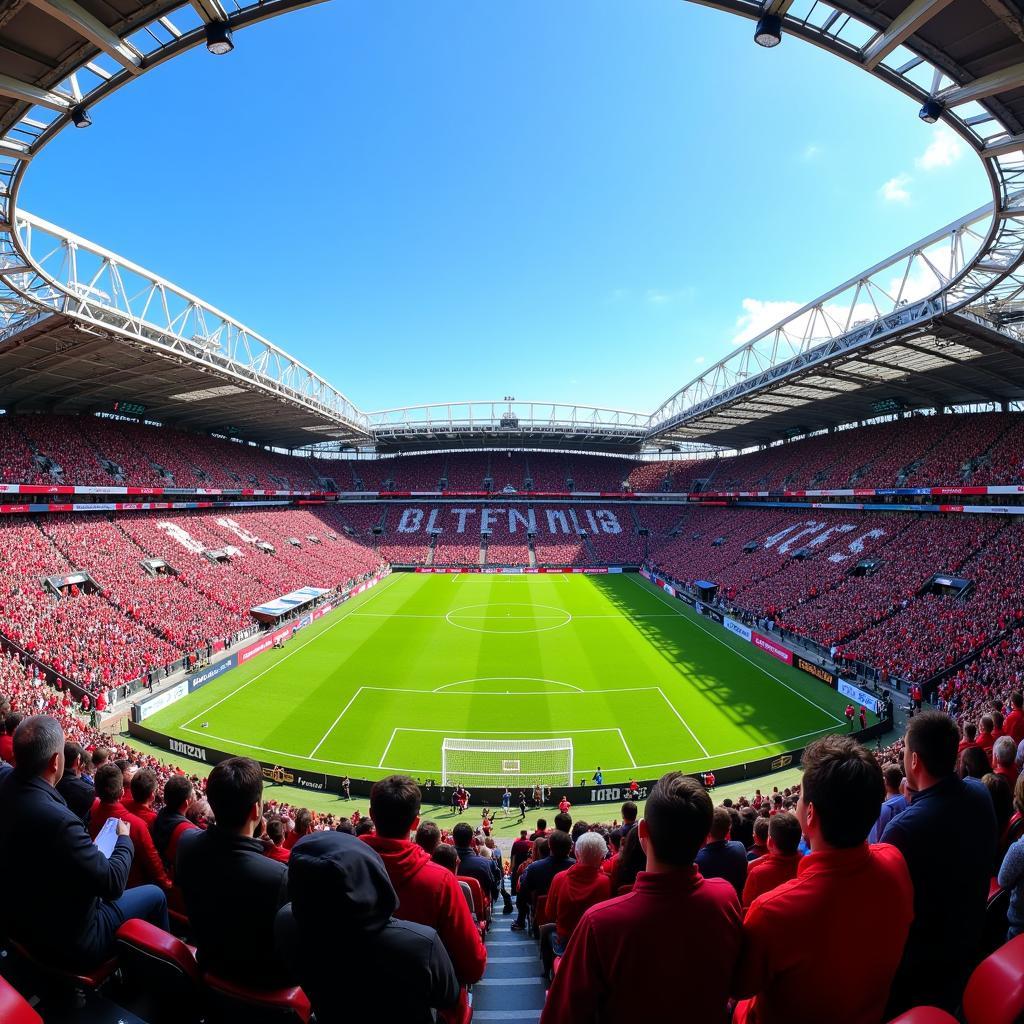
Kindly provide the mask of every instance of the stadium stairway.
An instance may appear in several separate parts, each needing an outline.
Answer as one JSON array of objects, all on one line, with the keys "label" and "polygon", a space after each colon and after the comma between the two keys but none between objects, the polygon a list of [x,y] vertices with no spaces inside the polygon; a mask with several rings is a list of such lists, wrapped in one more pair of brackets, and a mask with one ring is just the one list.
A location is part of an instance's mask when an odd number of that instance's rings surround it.
[{"label": "stadium stairway", "polygon": [[473,988],[473,1022],[498,1021],[531,1024],[539,1020],[544,1003],[546,988],[537,942],[526,932],[513,932],[510,927],[516,919],[515,914],[503,915],[499,911],[493,915],[486,942],[488,959],[485,975]]}]

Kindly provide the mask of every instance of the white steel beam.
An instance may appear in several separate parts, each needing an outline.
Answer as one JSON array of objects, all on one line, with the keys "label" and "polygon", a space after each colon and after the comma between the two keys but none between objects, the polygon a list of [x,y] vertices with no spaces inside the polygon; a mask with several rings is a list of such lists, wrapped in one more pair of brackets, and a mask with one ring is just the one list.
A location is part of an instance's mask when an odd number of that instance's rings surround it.
[{"label": "white steel beam", "polygon": [[1024,63],[1018,63],[978,79],[966,85],[947,89],[937,94],[936,99],[950,108],[1024,86]]},{"label": "white steel beam", "polygon": [[944,9],[953,0],[915,0],[894,18],[886,30],[880,33],[864,48],[863,65],[868,71],[873,71],[883,59],[904,42],[921,26]]},{"label": "white steel beam", "polygon": [[1024,134],[1018,134],[1009,136],[1002,140],[987,144],[984,147],[981,151],[981,155],[983,159],[994,158],[1011,154],[1024,149]]},{"label": "white steel beam", "polygon": [[73,104],[72,98],[64,94],[40,88],[7,75],[0,73],[0,95],[5,95],[32,104],[37,104],[62,113],[67,113]]},{"label": "white steel beam", "polygon": [[139,75],[142,71],[142,57],[135,48],[120,38],[95,17],[73,0],[29,0],[33,5],[44,11],[95,45],[132,74]]},{"label": "white steel beam", "polygon": [[228,16],[226,11],[219,0],[189,0],[190,4],[196,11],[205,23],[221,21],[224,22],[228,21]]},{"label": "white steel beam", "polygon": [[31,159],[32,155],[30,151],[25,147],[17,143],[0,141],[0,157],[12,157],[18,159],[27,161]]}]

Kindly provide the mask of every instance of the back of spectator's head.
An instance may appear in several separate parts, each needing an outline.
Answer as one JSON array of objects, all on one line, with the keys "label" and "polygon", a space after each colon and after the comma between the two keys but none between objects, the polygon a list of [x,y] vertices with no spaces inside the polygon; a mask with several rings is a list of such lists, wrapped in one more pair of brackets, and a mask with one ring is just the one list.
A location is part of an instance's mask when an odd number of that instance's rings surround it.
[{"label": "back of spectator's head", "polygon": [[646,805],[644,818],[639,826],[639,836],[650,861],[652,853],[655,860],[660,863],[677,867],[691,866],[710,829],[714,810],[711,800],[703,786],[695,780],[678,772],[669,772],[662,776],[650,791]]},{"label": "back of spectator's head", "polygon": [[708,831],[708,836],[711,841],[720,841],[726,839],[730,832],[732,825],[732,819],[728,809],[723,806],[718,806],[713,809],[712,821]]},{"label": "back of spectator's head", "polygon": [[9,734],[13,732],[13,750],[18,774],[25,778],[37,777],[49,772],[56,773],[55,782],[60,780],[64,766],[64,733],[56,719],[43,715],[26,718],[19,716],[14,729],[9,728],[11,716],[7,719]]},{"label": "back of spectator's head", "polygon": [[110,752],[108,748],[102,746],[94,748],[91,758],[93,767],[97,769],[110,758]]},{"label": "back of spectator's head", "polygon": [[117,766],[108,762],[100,767],[96,772],[94,782],[97,797],[104,803],[114,803],[122,798],[124,787],[123,774]]},{"label": "back of spectator's head", "polygon": [[281,846],[284,842],[286,831],[286,827],[284,821],[278,816],[273,816],[266,822],[266,830],[268,838],[272,841],[275,846]]},{"label": "back of spectator's head", "polygon": [[982,748],[976,746],[966,748],[960,756],[959,770],[962,778],[975,778],[980,779],[992,769],[988,757]]},{"label": "back of spectator's head", "polygon": [[439,843],[431,853],[431,860],[436,863],[456,874],[458,867],[458,856],[455,847],[447,844]]},{"label": "back of spectator's head", "polygon": [[193,798],[194,788],[190,779],[186,776],[175,774],[168,779],[164,786],[164,803],[172,811],[181,813],[183,807]]},{"label": "back of spectator's head", "polygon": [[[947,714],[936,711],[927,711],[915,716],[909,723],[905,738],[906,751],[905,766],[907,777],[916,790],[925,788],[920,773],[921,768],[932,779],[940,779],[955,773],[959,736],[955,723]],[[991,729],[990,718],[987,729]]]},{"label": "back of spectator's head", "polygon": [[769,834],[771,817],[760,816],[754,820],[753,830],[755,841],[761,845],[765,845]]},{"label": "back of spectator's head", "polygon": [[144,804],[155,796],[158,785],[158,779],[156,774],[151,768],[140,768],[131,778],[130,787],[132,798],[140,804]]},{"label": "back of spectator's head", "polygon": [[536,829],[538,831],[546,831],[547,827],[547,822],[545,818],[537,818]]},{"label": "back of spectator's head", "polygon": [[338,822],[336,826],[335,831],[347,834],[354,835],[355,831],[350,819],[346,817],[342,817]]},{"label": "back of spectator's head", "polygon": [[615,851],[619,850],[621,844],[622,838],[621,832],[617,829],[612,829],[607,836],[610,847]]},{"label": "back of spectator's head", "polygon": [[435,850],[440,842],[441,834],[438,826],[434,821],[421,821],[416,830],[414,841],[429,854]]},{"label": "back of spectator's head", "polygon": [[371,818],[363,817],[354,827],[354,833],[357,837],[374,833],[375,827]]},{"label": "back of spectator's head", "polygon": [[621,816],[625,824],[631,824],[637,819],[637,806],[632,800],[626,800],[621,807]]},{"label": "back of spectator's head", "polygon": [[898,765],[889,763],[883,766],[883,777],[886,789],[894,793],[898,792],[903,778],[903,774],[902,770]]},{"label": "back of spectator's head", "polygon": [[569,834],[562,830],[556,829],[549,834],[548,839],[550,854],[551,856],[559,859],[569,857],[572,851],[572,840]]},{"label": "back of spectator's head", "polygon": [[1005,721],[1002,711],[996,710],[992,712],[992,717],[995,729],[1001,732]]},{"label": "back of spectator's head", "polygon": [[1024,695],[1019,691],[1014,691],[1011,695],[1011,703],[1014,708],[1018,710],[1024,709]]},{"label": "back of spectator's head", "polygon": [[554,829],[569,833],[572,827],[572,818],[570,814],[566,812],[560,812],[555,815],[554,822]]},{"label": "back of spectator's head", "polygon": [[789,812],[781,812],[769,818],[768,834],[772,845],[776,852],[783,855],[791,855],[797,853],[802,833],[801,827],[797,816]]},{"label": "back of spectator's head", "polygon": [[981,717],[980,723],[982,732],[991,732],[994,727],[994,721],[991,715],[986,715]]},{"label": "back of spectator's head", "polygon": [[830,735],[814,742],[804,751],[802,792],[799,804],[801,823],[810,838],[812,829],[816,828],[824,842],[833,847],[850,848],[862,844],[878,817],[885,794],[882,771],[875,757],[849,736]]},{"label": "back of spectator's head", "polygon": [[263,786],[262,770],[257,762],[250,758],[242,757],[231,757],[215,766],[208,779],[206,794],[219,827],[233,831],[241,830],[250,820],[255,823],[260,817]]},{"label": "back of spectator's head", "polygon": [[986,787],[992,800],[997,824],[997,835],[1001,836],[1013,812],[1013,796],[1008,780],[1003,776],[988,772],[981,780]]},{"label": "back of spectator's head", "polygon": [[88,766],[88,756],[81,745],[72,741],[65,741],[64,749],[65,773],[80,772]]},{"label": "back of spectator's head", "polygon": [[26,717],[18,712],[9,712],[5,717],[4,721],[5,731],[7,735],[13,736],[16,731],[18,726]]},{"label": "back of spectator's head", "polygon": [[548,857],[549,852],[549,842],[547,837],[539,837],[534,840],[533,849],[533,856],[535,861]]},{"label": "back of spectator's head", "polygon": [[978,730],[976,724],[972,722],[964,724],[963,729],[964,736],[968,741],[973,742],[976,740]]},{"label": "back of spectator's head", "polygon": [[416,826],[421,804],[421,792],[419,786],[408,776],[395,774],[378,781],[371,788],[369,813],[375,825],[378,834],[386,838],[407,840],[410,833]]},{"label": "back of spectator's head", "polygon": [[575,842],[575,856],[578,863],[591,866],[600,865],[605,859],[607,852],[607,845],[604,839],[597,833],[588,831],[580,835]]},{"label": "back of spectator's head", "polygon": [[1014,788],[1014,793],[1013,804],[1016,811],[1024,816],[1024,772],[1018,778]]},{"label": "back of spectator's head", "polygon": [[583,834],[590,831],[590,827],[586,821],[577,821],[573,823],[570,833],[574,843]]},{"label": "back of spectator's head", "polygon": [[473,834],[472,828],[468,823],[462,822],[458,822],[452,830],[452,836],[455,846],[459,848],[465,848],[469,846],[471,842]]},{"label": "back of spectator's head", "polygon": [[207,798],[204,796],[198,798],[188,805],[184,813],[186,818],[201,828],[205,828],[209,825],[215,823],[215,816],[212,808]]},{"label": "back of spectator's head", "polygon": [[993,746],[993,761],[996,766],[1008,768],[1014,763],[1016,755],[1016,745],[1012,737],[1007,735],[1003,735],[996,740]]},{"label": "back of spectator's head", "polygon": [[300,808],[295,813],[294,819],[295,831],[300,837],[310,833],[313,829],[313,812],[307,808]]}]

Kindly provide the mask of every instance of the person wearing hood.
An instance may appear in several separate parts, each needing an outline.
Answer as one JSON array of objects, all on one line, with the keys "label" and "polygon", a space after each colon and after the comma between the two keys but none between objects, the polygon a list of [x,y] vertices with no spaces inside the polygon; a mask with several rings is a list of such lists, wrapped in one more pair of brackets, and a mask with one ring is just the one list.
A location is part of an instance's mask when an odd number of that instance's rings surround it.
[{"label": "person wearing hood", "polygon": [[473,984],[482,977],[486,964],[487,954],[455,876],[440,865],[433,863],[424,849],[409,840],[410,833],[418,827],[422,793],[413,779],[402,775],[392,775],[375,783],[371,790],[369,814],[375,826],[375,833],[359,837],[380,856],[399,901],[396,915],[400,918],[436,929],[450,957],[459,981],[463,985]]},{"label": "person wearing hood", "polygon": [[364,840],[339,832],[320,832],[302,838],[292,850],[288,871],[290,902],[279,910],[275,923],[276,947],[290,966],[309,999],[319,1024],[348,1024],[354,1017],[350,989],[339,983],[339,969],[360,980],[360,988],[373,993],[373,1017],[408,1024],[433,1024],[433,1009],[453,1006],[459,998],[459,983],[443,943],[433,928],[393,917],[399,902],[381,858]]},{"label": "person wearing hood", "polygon": [[610,877],[600,869],[607,852],[607,843],[597,832],[585,832],[577,840],[575,846],[576,860],[568,870],[555,875],[548,891],[545,912],[546,917],[556,925],[552,945],[555,955],[562,955],[572,933],[584,912],[592,906],[610,899],[612,894]]}]

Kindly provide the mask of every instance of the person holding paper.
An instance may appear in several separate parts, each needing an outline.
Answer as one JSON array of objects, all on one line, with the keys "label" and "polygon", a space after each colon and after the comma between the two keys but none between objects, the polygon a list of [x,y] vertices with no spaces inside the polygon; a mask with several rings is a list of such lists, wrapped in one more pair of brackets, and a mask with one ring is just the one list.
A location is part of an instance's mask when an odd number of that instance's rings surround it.
[{"label": "person holding paper", "polygon": [[6,934],[23,943],[37,958],[63,967],[90,969],[113,953],[115,930],[127,919],[139,917],[167,930],[167,907],[164,893],[154,885],[125,890],[134,850],[127,823],[117,822],[115,842],[109,858],[94,844],[81,820],[71,811],[55,787],[64,772],[64,733],[59,723],[49,716],[39,715],[22,720],[12,737],[17,768],[0,781],[0,877],[9,880],[0,909],[0,925]]}]

